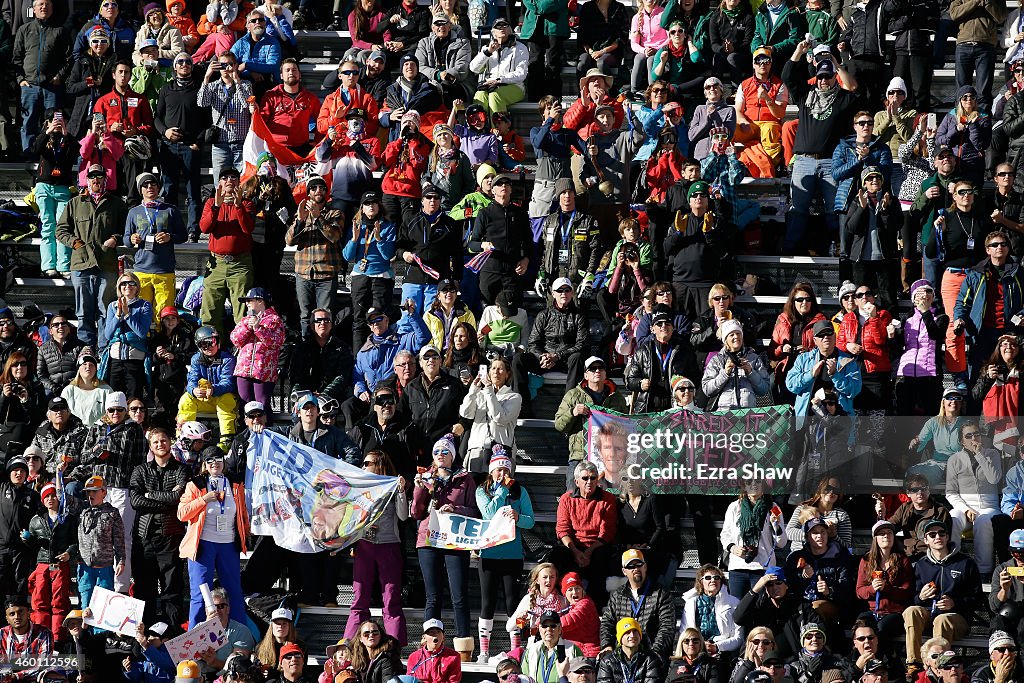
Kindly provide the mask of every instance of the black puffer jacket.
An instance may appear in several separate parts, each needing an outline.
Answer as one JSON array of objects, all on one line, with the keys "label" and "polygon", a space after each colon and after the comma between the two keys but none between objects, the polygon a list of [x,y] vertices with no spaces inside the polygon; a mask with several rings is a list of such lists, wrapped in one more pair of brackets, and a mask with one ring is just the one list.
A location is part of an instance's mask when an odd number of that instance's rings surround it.
[{"label": "black puffer jacket", "polygon": [[[194,330],[192,325],[181,319],[178,325],[169,333],[162,330],[152,337],[149,345],[154,381],[176,388],[179,392],[183,393],[187,378],[187,373],[191,359],[197,350],[194,340]],[[162,347],[174,355],[173,359],[166,360],[157,356],[156,351],[157,347]]]},{"label": "black puffer jacket", "polygon": [[55,522],[51,528],[47,510],[33,516],[28,528],[31,535],[26,545],[37,549],[36,563],[41,564],[49,564],[58,556],[68,551],[70,557],[69,562],[78,563],[78,517],[80,510],[80,504],[77,499],[68,496],[68,509],[62,521]]},{"label": "black puffer jacket", "polygon": [[707,654],[702,652],[692,664],[684,658],[674,658],[669,661],[668,665],[667,680],[678,679],[684,674],[693,674],[695,683],[719,683],[719,662],[710,658]]},{"label": "black puffer jacket", "polygon": [[657,656],[660,661],[666,661],[675,643],[676,608],[671,593],[660,589],[649,580],[644,588],[648,591],[638,614],[634,614],[631,588],[628,583],[622,586],[610,595],[609,600],[602,613],[600,625],[600,642],[602,648],[615,646],[616,640],[616,625],[620,619],[631,617],[639,622],[643,636],[642,645]]},{"label": "black puffer jacket", "polygon": [[856,669],[850,661],[839,655],[826,650],[823,654],[814,659],[802,651],[788,665],[790,677],[797,683],[820,683],[822,672],[831,669],[837,669],[843,672],[843,680],[856,680],[858,676]]},{"label": "black puffer jacket", "polygon": [[74,377],[77,371],[77,354],[84,344],[75,336],[69,339],[62,345],[51,339],[40,346],[36,366],[36,373],[49,395],[57,395]]},{"label": "black puffer jacket", "polygon": [[[692,348],[682,340],[677,343],[669,345],[669,354],[664,371],[656,346],[658,342],[652,339],[639,347],[626,366],[624,378],[628,389],[634,393],[633,413],[655,412],[667,409],[672,406],[671,376],[680,375],[696,380],[700,374]],[[647,391],[641,390],[641,382],[645,379],[652,380]]]},{"label": "black puffer jacket", "polygon": [[940,11],[938,0],[883,0],[883,10],[888,19],[888,32],[896,35],[894,44],[896,56],[904,56],[932,54],[931,32],[937,27]]},{"label": "black puffer jacket", "polygon": [[453,425],[459,422],[459,409],[467,391],[461,382],[442,372],[428,387],[422,374],[409,381],[404,398],[408,406],[411,421],[422,431],[426,448],[430,449],[435,441],[451,431]]},{"label": "black puffer jacket", "polygon": [[383,634],[383,639],[381,645],[387,648],[371,660],[365,672],[361,672],[362,683],[385,683],[401,673],[402,668],[400,659],[401,655],[401,646],[393,636]]},{"label": "black puffer jacket", "polygon": [[[91,127],[91,112],[96,101],[105,93],[110,92],[113,87],[113,70],[118,60],[112,51],[102,58],[96,56],[84,55],[75,61],[66,83],[66,91],[69,96],[74,97],[74,104],[67,131],[76,138],[82,138]],[[88,85],[88,78],[93,78],[93,86]]]},{"label": "black puffer jacket", "polygon": [[545,353],[554,353],[564,359],[574,353],[585,353],[589,344],[589,329],[586,319],[581,315],[574,301],[562,311],[551,304],[537,315],[529,337],[528,348],[529,352],[538,357]]},{"label": "black puffer jacket", "polygon": [[[599,657],[597,679],[598,683],[660,683],[665,680],[664,668],[660,659],[641,645],[640,650],[628,659],[619,647],[610,652],[606,652]],[[632,677],[627,681],[625,671],[632,671]]]},{"label": "black puffer jacket", "polygon": [[87,431],[79,418],[69,413],[67,428],[60,432],[54,429],[49,420],[44,421],[36,430],[31,442],[40,448],[46,456],[45,469],[51,474],[55,474],[62,456],[69,455],[77,457],[80,453]]},{"label": "black puffer jacket", "polygon": [[380,426],[375,411],[371,413],[364,421],[348,430],[348,436],[361,448],[363,455],[376,448],[386,451],[398,473],[408,479],[415,474],[420,454],[427,452],[432,444],[426,444],[426,439],[418,426],[410,423],[408,416],[397,413],[385,429]]},{"label": "black puffer jacket", "polygon": [[178,538],[184,537],[186,526],[177,518],[177,507],[189,478],[190,473],[188,468],[172,457],[165,467],[160,467],[155,460],[137,465],[131,474],[130,485],[130,498],[132,507],[137,512],[132,537],[138,541],[153,537]]},{"label": "black puffer jacket", "polygon": [[852,15],[847,30],[841,34],[841,40],[849,43],[853,55],[857,57],[881,57],[885,52],[885,42],[887,26],[882,4],[882,0],[870,0],[864,10],[858,8]]}]

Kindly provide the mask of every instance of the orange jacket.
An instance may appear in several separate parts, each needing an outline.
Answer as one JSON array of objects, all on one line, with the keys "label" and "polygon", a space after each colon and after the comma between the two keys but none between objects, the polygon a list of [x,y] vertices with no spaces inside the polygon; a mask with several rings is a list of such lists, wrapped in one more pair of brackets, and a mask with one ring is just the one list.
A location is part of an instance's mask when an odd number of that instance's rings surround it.
[{"label": "orange jacket", "polygon": [[357,84],[357,87],[349,90],[350,103],[346,104],[341,95],[341,86],[325,98],[317,117],[317,131],[321,134],[326,134],[328,128],[340,125],[343,129],[339,132],[344,132],[346,114],[350,108],[362,108],[366,115],[365,131],[367,136],[375,136],[379,128],[379,108],[372,95]]},{"label": "orange jacket", "polygon": [[[194,561],[197,556],[199,543],[205,521],[207,503],[202,498],[207,493],[206,478],[201,477],[188,482],[177,509],[177,516],[180,521],[189,523],[180,546],[179,556]],[[232,488],[236,509],[236,530],[240,540],[242,553],[247,551],[247,538],[250,532],[249,519],[246,505],[244,484],[234,483]],[[196,483],[202,483],[202,489]]]},{"label": "orange jacket", "polygon": [[[239,11],[237,17],[228,27],[236,33],[242,33],[246,32],[247,17],[254,7],[253,2],[241,2],[239,6]],[[223,22],[218,19],[216,22],[210,22],[207,18],[205,12],[200,15],[199,20],[197,25],[198,33],[202,35],[207,35],[214,32]]]}]

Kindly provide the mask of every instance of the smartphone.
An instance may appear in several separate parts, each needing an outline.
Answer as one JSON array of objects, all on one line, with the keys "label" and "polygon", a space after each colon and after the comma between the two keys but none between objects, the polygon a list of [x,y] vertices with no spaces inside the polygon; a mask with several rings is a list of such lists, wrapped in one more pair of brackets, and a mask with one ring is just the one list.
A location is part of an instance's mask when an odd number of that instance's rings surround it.
[{"label": "smartphone", "polygon": [[1015,577],[1024,577],[1024,567],[1011,566],[1007,567],[1007,572],[1010,576]]},{"label": "smartphone", "polygon": [[565,653],[565,646],[562,644],[558,644],[556,648],[557,658],[558,661],[561,662],[565,661],[566,654]]},{"label": "smartphone", "polygon": [[467,380],[471,378],[471,373],[468,368],[461,368],[459,374],[461,379]]},{"label": "smartphone", "polygon": [[936,130],[937,126],[937,121],[935,113],[929,113],[927,116],[926,129]]},{"label": "smartphone", "polygon": [[93,114],[93,120],[101,122],[105,120],[104,115],[98,112]]},{"label": "smartphone", "polygon": [[63,122],[63,116],[62,112],[54,112],[53,119],[56,122]]},{"label": "smartphone", "polygon": [[478,372],[478,377],[482,383],[486,379],[488,370],[488,366],[484,364],[480,364]]}]

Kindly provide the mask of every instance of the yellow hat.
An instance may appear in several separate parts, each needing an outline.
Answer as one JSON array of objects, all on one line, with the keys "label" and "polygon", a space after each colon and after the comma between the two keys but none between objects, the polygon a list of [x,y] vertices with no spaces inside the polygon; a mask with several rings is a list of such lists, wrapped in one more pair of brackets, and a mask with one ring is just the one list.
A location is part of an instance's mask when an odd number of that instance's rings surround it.
[{"label": "yellow hat", "polygon": [[64,624],[69,620],[76,619],[80,620],[84,619],[82,610],[71,610],[64,619]]},{"label": "yellow hat", "polygon": [[644,564],[645,560],[643,553],[637,549],[629,549],[622,553],[621,560],[621,565],[623,568],[628,567],[631,562],[638,561]]},{"label": "yellow hat", "polygon": [[186,659],[181,661],[177,666],[175,683],[189,683],[192,681],[200,681],[202,676],[198,663],[193,660]]},{"label": "yellow hat", "polygon": [[761,46],[753,52],[752,58],[755,58],[759,56],[765,55],[769,57],[773,57],[773,48],[770,46]]},{"label": "yellow hat", "polygon": [[640,624],[636,619],[627,617],[619,620],[616,626],[616,630],[617,642],[621,643],[623,636],[628,632],[635,629],[642,637],[642,630]]}]

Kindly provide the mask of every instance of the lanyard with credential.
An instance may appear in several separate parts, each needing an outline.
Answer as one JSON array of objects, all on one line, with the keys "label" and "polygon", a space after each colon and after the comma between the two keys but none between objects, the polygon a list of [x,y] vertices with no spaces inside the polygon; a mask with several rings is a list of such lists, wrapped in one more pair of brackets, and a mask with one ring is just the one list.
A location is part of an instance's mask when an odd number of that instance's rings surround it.
[{"label": "lanyard with credential", "polygon": [[672,352],[671,348],[668,348],[664,354],[656,347],[655,349],[659,356],[662,371],[663,375],[667,374],[670,357]]},{"label": "lanyard with credential", "polygon": [[[221,477],[216,480],[210,477],[208,484],[211,491],[216,492],[221,491],[221,481],[224,480],[226,484],[226,478]],[[220,514],[224,516],[226,502],[226,493],[227,487],[226,485],[222,488],[225,492],[224,497],[218,496],[220,508]]]},{"label": "lanyard with credential", "polygon": [[[557,658],[557,650],[552,651],[551,658],[544,657],[541,670],[542,676],[537,683],[548,683],[550,674],[554,667],[555,662]],[[543,646],[541,646],[541,654],[543,658]]]},{"label": "lanyard with credential", "polygon": [[563,212],[559,211],[559,225],[561,233],[561,242],[562,248],[568,248],[567,244],[570,232],[575,220],[576,211],[574,210],[569,215],[568,221],[563,226],[562,221]]},{"label": "lanyard with credential", "polygon": [[634,600],[630,594],[629,598],[633,618],[638,620],[650,589],[650,581],[648,580],[645,584],[641,595],[639,601]]},{"label": "lanyard with credential", "polygon": [[636,664],[631,663],[629,667],[626,666],[626,663],[619,659],[619,663],[623,676],[624,683],[634,683],[636,679],[637,669]]}]

